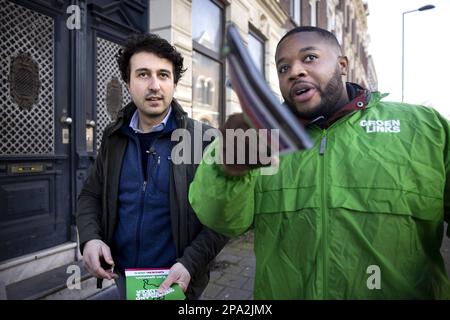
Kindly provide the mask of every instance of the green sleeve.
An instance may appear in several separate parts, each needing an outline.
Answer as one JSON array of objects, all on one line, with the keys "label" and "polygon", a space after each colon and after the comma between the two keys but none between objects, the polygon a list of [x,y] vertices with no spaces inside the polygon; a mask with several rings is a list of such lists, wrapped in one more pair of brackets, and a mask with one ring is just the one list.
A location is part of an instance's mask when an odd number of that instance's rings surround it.
[{"label": "green sleeve", "polygon": [[231,237],[239,235],[247,231],[253,225],[254,211],[254,189],[260,170],[253,170],[241,177],[231,177],[226,175],[219,164],[215,163],[211,164],[205,163],[205,158],[212,155],[217,144],[214,141],[205,152],[205,156],[198,168],[193,181],[190,186],[189,193],[189,200],[201,223],[214,230],[220,233]]},{"label": "green sleeve", "polygon": [[[450,124],[448,120],[439,115],[443,129],[443,134],[445,135],[444,139],[445,141],[443,153],[444,153],[444,162],[446,175],[444,195],[444,220],[448,223],[450,223],[450,128]],[[447,236],[450,237],[450,224],[447,227]]]},{"label": "green sleeve", "polygon": [[443,205],[444,209],[444,220],[449,224],[447,227],[447,236],[450,237],[450,122],[445,118],[437,111],[431,108],[438,120],[438,128],[441,135],[440,140],[443,147],[443,163],[445,171],[444,201]]}]

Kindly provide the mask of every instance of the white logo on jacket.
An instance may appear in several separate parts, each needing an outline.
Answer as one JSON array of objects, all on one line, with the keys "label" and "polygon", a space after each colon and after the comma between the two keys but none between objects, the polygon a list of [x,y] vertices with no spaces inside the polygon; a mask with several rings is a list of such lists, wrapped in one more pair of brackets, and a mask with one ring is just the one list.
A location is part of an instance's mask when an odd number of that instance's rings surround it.
[{"label": "white logo on jacket", "polygon": [[367,133],[399,133],[400,131],[400,120],[361,120],[360,125],[365,129]]}]

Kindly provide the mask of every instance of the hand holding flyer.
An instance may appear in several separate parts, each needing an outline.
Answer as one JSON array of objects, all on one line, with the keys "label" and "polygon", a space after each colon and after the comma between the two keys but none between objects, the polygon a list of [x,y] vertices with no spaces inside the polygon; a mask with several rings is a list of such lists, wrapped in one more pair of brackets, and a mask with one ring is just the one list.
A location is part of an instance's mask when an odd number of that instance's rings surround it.
[{"label": "hand holding flyer", "polygon": [[126,281],[126,290],[127,300],[184,300],[185,296],[182,290],[178,284],[173,284],[165,293],[159,293],[158,289],[160,285],[169,274],[169,269],[125,269]]}]

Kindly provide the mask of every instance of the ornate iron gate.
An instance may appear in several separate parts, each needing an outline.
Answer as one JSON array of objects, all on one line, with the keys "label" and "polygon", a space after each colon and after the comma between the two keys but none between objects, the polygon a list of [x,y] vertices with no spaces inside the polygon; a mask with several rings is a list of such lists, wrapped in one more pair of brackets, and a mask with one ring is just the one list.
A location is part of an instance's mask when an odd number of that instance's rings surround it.
[{"label": "ornate iron gate", "polygon": [[96,78],[97,82],[96,99],[96,107],[97,129],[96,134],[97,150],[100,146],[103,131],[108,124],[115,119],[119,110],[132,100],[131,99],[125,84],[122,80],[116,59],[116,56],[121,47],[119,44],[97,37],[96,40]]},{"label": "ornate iron gate", "polygon": [[56,72],[67,74],[67,65],[61,57],[66,54],[68,43],[65,29],[62,25],[63,20],[58,18],[66,3],[60,0],[58,8],[44,2],[25,2],[18,4],[12,1],[0,0],[0,80],[1,84],[0,97],[0,261],[15,257],[62,243],[68,240],[70,220],[70,175],[69,171],[70,151],[68,144],[61,140],[63,130],[68,130],[67,125],[59,121],[60,116],[68,116],[67,79],[56,77]]},{"label": "ornate iron gate", "polygon": [[[5,0],[0,0],[0,23],[2,30],[0,37],[0,53],[1,57],[0,72],[1,85],[0,98],[2,105],[0,112],[1,123],[0,128],[0,154],[5,155],[27,155],[54,154],[54,82],[53,64],[54,48],[54,27],[52,18]],[[37,66],[38,73],[34,74],[29,70],[33,65]],[[26,99],[34,99],[32,104],[23,105]],[[29,56],[28,60],[23,59],[25,53]],[[37,85],[39,81],[39,90],[33,90]],[[21,67],[13,67],[20,64]]]}]

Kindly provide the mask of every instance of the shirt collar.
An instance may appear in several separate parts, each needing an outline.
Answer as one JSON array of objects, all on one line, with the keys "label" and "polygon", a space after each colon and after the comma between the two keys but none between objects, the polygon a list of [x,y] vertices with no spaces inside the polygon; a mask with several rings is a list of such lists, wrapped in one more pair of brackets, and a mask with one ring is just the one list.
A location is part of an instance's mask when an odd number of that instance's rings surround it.
[{"label": "shirt collar", "polygon": [[[136,133],[146,133],[140,129],[139,128],[139,117],[138,110],[136,109],[130,121],[129,127]],[[151,129],[150,132],[158,132],[163,131],[166,126],[172,110],[171,106],[169,106],[169,109],[166,115],[162,121]]]}]

